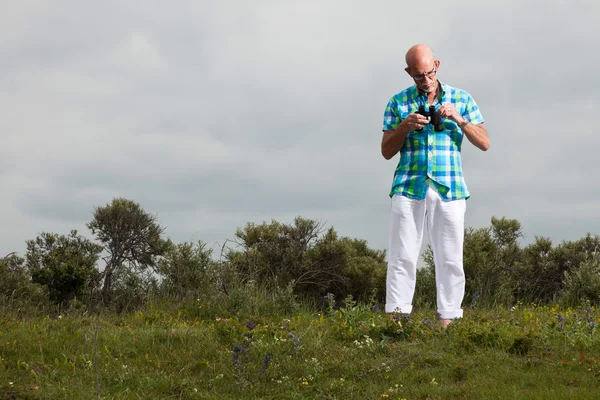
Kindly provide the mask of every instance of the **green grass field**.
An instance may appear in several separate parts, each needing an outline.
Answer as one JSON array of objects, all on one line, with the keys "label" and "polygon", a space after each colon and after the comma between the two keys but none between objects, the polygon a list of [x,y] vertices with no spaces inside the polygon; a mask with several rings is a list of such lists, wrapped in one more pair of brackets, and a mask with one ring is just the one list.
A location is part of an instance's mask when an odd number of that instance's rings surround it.
[{"label": "green grass field", "polygon": [[600,321],[600,312],[588,304],[570,309],[546,306],[518,305],[511,309],[466,309],[464,319],[454,322],[446,331],[436,326],[434,311],[416,311],[408,320],[400,315],[397,321],[382,312],[348,301],[342,308],[323,313],[302,311],[289,316],[250,315],[226,315],[203,318],[200,310],[193,316],[187,311],[166,311],[168,307],[150,307],[147,311],[119,316],[91,316],[73,314],[50,317],[17,317],[4,314],[0,319],[0,399],[401,399],[597,399],[600,387],[600,340],[597,325]]}]

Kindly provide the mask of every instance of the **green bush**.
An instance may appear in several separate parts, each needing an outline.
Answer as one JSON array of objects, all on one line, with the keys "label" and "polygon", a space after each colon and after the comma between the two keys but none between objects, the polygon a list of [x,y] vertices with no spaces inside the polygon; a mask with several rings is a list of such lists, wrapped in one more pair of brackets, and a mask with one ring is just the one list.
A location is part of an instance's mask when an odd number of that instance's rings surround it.
[{"label": "green bush", "polygon": [[26,265],[33,282],[47,287],[51,301],[60,304],[64,304],[76,297],[83,295],[85,291],[93,286],[97,281],[99,273],[96,266],[102,247],[79,235],[75,229],[67,236],[50,233],[43,233],[34,240],[27,240]]},{"label": "green bush", "polygon": [[211,278],[214,272],[214,262],[211,257],[212,253],[212,249],[208,249],[205,243],[200,241],[194,245],[193,243],[183,243],[172,246],[167,252],[162,260],[160,260],[157,267],[157,271],[163,278],[161,285],[161,289],[164,294],[171,297],[182,300],[188,297],[194,298],[198,298],[200,293],[210,290]]},{"label": "green bush", "polygon": [[566,305],[574,306],[583,301],[587,300],[594,304],[600,304],[600,263],[597,255],[595,258],[591,258],[583,261],[577,268],[570,272],[565,272],[564,281],[564,287],[562,293],[562,302]]},{"label": "green bush", "polygon": [[158,294],[158,284],[156,276],[150,273],[136,272],[132,271],[128,268],[123,267],[122,271],[117,271],[116,275],[117,279],[113,282],[113,286],[111,300],[110,304],[105,305],[118,313],[128,312],[141,309],[147,305],[153,297]]},{"label": "green bush", "polygon": [[413,303],[415,307],[426,309],[436,309],[436,285],[435,274],[433,265],[427,265],[417,269],[415,292]]},{"label": "green bush", "polygon": [[384,293],[386,268],[385,261],[385,252],[369,249],[365,241],[339,237],[332,227],[322,234],[322,226],[315,221],[297,217],[293,224],[287,225],[276,221],[259,225],[249,224],[243,229],[238,229],[236,233],[239,250],[230,250],[227,254],[227,260],[244,282],[252,281],[261,287],[270,288],[285,287],[292,284],[297,295],[310,299],[317,299],[330,292],[339,297],[353,296],[359,300],[376,293],[381,299]]},{"label": "green bush", "polygon": [[47,291],[45,287],[32,282],[24,265],[25,260],[12,253],[0,260],[0,275],[3,279],[0,279],[0,300],[4,305],[20,307],[29,305],[46,307],[47,303]]}]

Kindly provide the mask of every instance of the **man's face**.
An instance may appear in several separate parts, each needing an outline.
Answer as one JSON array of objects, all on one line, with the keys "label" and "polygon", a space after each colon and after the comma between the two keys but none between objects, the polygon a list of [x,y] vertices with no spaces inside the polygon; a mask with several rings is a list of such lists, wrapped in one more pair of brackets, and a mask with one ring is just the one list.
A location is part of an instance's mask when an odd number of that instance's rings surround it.
[{"label": "man's face", "polygon": [[422,62],[418,63],[413,66],[406,68],[407,73],[412,77],[415,82],[416,86],[422,91],[426,93],[430,93],[435,91],[437,84],[437,71],[439,67],[439,61],[435,60],[436,61]]}]

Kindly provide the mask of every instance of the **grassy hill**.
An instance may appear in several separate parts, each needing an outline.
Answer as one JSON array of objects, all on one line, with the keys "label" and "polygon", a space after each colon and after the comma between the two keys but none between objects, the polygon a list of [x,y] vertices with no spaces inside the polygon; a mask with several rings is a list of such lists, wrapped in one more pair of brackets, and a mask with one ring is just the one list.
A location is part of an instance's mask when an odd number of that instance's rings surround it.
[{"label": "grassy hill", "polygon": [[179,308],[174,305],[151,305],[145,311],[122,315],[70,315],[17,317],[6,312],[0,316],[0,399],[391,399],[534,399],[597,398],[600,387],[600,339],[597,325],[600,321],[600,312],[588,303],[571,308],[519,304],[511,309],[466,309],[465,317],[443,330],[437,326],[434,311],[418,310],[409,317],[392,318],[379,310],[346,299],[341,306],[323,313],[302,309],[288,315],[265,314],[209,315],[202,312],[204,305],[198,302],[193,308]]}]

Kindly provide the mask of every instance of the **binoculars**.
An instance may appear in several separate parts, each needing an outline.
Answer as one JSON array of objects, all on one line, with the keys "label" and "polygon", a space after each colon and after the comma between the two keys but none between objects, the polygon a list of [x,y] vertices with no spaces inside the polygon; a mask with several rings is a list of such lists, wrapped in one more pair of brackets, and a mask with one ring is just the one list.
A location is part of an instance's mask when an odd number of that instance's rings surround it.
[{"label": "binoculars", "polygon": [[[440,112],[436,110],[435,106],[430,106],[428,111],[426,111],[424,106],[420,105],[417,113],[424,116],[429,119],[431,125],[433,125],[436,132],[440,132],[444,130],[444,128],[441,117]],[[421,131],[424,129],[422,128],[416,130]]]}]

